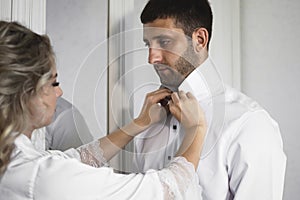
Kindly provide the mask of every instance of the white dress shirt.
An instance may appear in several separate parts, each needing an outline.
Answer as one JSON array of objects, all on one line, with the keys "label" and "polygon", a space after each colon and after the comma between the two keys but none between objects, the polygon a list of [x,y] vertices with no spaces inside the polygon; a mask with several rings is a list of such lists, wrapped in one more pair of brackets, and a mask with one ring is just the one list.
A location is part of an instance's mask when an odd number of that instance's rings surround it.
[{"label": "white dress shirt", "polygon": [[[202,65],[197,68],[184,80],[178,89],[186,92],[190,92],[194,95],[205,112],[208,128],[198,169],[199,183],[203,190],[202,194],[203,200],[228,200],[232,199],[251,200],[278,200],[282,199],[284,183],[284,179],[286,163],[286,157],[283,151],[283,146],[279,128],[277,123],[270,117],[268,113],[253,100],[236,90],[227,86],[224,86],[218,73],[210,58],[208,58]],[[133,171],[143,172],[149,169],[162,169],[173,158],[182,140],[184,133],[179,123],[173,116],[169,115],[166,121],[154,125],[137,137],[135,139],[135,148],[134,167]]]},{"label": "white dress shirt", "polygon": [[[30,139],[22,134],[15,139],[15,148],[11,156],[11,160],[4,174],[0,176],[0,200],[96,200],[100,199],[107,200],[115,200],[128,199],[139,200],[180,199],[190,199],[201,198],[201,188],[197,184],[197,177],[194,167],[182,157],[178,157],[173,160],[169,167],[159,171],[149,170],[144,174],[132,174],[126,175],[114,173],[112,168],[106,167],[97,168],[81,163],[82,155],[82,151],[87,158],[95,159],[93,156],[86,156],[90,151],[89,146],[93,152],[96,146],[92,143],[76,149],[69,149],[67,152],[55,151],[36,150]],[[99,142],[95,140],[95,144],[99,146]],[[41,143],[37,138],[34,142]],[[100,149],[97,156],[101,154],[102,150]],[[101,157],[98,161],[105,160]]]},{"label": "white dress shirt", "polygon": [[76,148],[82,145],[93,141],[93,137],[87,125],[85,120],[82,115],[76,107],[66,100],[64,98],[60,97],[57,102],[55,113],[52,123],[46,127],[46,149],[52,149],[64,151],[70,148]]}]

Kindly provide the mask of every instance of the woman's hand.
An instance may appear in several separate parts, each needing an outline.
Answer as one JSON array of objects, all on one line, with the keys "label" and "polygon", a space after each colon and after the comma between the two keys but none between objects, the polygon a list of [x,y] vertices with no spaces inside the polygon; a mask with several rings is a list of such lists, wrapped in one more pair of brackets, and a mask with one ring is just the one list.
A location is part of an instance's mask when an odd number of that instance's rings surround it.
[{"label": "woman's hand", "polygon": [[171,95],[173,93],[168,89],[160,89],[153,92],[147,94],[141,111],[138,117],[134,120],[136,124],[143,127],[147,127],[164,119],[167,115],[166,109],[162,106],[158,104],[160,100],[164,99],[166,97]]},{"label": "woman's hand", "polygon": [[189,129],[198,126],[206,129],[206,123],[203,111],[202,111],[197,100],[190,92],[186,93],[182,91],[178,92],[174,92],[171,96],[172,100],[169,104],[169,107],[170,111],[177,120],[181,122],[185,129]]},{"label": "woman's hand", "polygon": [[200,156],[206,131],[206,123],[203,111],[200,107],[198,102],[194,96],[190,93],[185,93],[181,91],[178,93],[171,94],[172,100],[169,104],[170,111],[177,120],[181,122],[181,123],[185,129],[185,136],[178,151],[177,152],[176,156],[182,156],[186,158],[190,162],[194,165],[195,170],[197,169],[200,158]]}]

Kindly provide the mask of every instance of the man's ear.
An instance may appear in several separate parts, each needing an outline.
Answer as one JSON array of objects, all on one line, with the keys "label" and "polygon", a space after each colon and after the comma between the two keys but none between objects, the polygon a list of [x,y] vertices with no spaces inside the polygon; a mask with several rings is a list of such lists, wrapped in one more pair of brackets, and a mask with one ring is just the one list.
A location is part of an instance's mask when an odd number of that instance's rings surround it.
[{"label": "man's ear", "polygon": [[207,50],[207,46],[209,38],[209,34],[207,30],[208,29],[202,28],[197,28],[193,33],[192,37],[196,53],[197,52],[199,52],[204,49]]}]

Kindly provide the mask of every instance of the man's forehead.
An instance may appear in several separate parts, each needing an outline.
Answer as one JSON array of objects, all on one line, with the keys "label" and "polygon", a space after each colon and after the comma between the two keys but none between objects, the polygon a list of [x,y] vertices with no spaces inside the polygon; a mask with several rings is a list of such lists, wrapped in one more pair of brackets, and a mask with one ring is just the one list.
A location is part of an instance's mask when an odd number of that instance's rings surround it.
[{"label": "man's forehead", "polygon": [[177,37],[182,36],[184,35],[184,31],[180,28],[172,27],[167,27],[149,26],[147,23],[145,26],[144,24],[143,32],[144,38],[153,39],[157,37]]},{"label": "man's forehead", "polygon": [[149,22],[144,24],[144,27],[156,27],[160,28],[158,27],[165,28],[176,28],[175,21],[175,19],[171,18],[166,18],[160,19],[161,18],[157,19],[153,20],[155,21]]}]

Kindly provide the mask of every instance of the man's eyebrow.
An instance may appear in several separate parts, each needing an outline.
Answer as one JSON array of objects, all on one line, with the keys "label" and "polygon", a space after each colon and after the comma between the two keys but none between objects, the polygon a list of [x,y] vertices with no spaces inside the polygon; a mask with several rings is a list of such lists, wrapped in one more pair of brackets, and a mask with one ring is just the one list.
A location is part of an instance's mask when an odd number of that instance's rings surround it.
[{"label": "man's eyebrow", "polygon": [[157,36],[156,36],[152,39],[159,39],[170,38],[170,36],[162,34]]},{"label": "man's eyebrow", "polygon": [[[156,36],[150,39],[153,40],[168,39],[170,39],[172,38],[168,35],[163,34]],[[146,43],[150,42],[149,41],[149,40],[145,38],[142,40]]]},{"label": "man's eyebrow", "polygon": [[[152,38],[151,37],[152,40],[163,39],[168,38],[172,38],[170,36],[163,34],[155,36]],[[144,41],[148,41],[148,39],[143,39]]]}]

